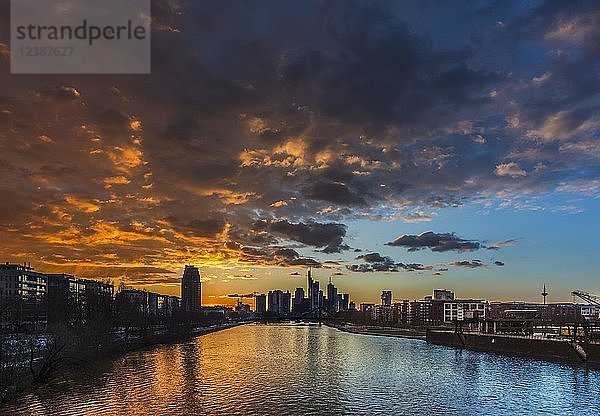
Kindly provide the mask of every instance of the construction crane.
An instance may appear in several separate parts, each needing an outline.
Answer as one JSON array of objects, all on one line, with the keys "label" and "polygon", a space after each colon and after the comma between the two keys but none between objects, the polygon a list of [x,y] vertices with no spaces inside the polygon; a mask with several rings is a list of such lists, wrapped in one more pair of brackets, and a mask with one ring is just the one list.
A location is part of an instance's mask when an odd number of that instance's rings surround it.
[{"label": "construction crane", "polygon": [[572,291],[572,296],[576,296],[592,305],[600,306],[600,296],[581,291]]},{"label": "construction crane", "polygon": [[[235,298],[237,298],[238,299],[237,304],[238,308],[241,305],[244,298],[256,298],[257,292],[252,292],[254,293],[244,294],[229,294],[228,297]],[[256,309],[256,305],[254,303],[254,309]]]}]

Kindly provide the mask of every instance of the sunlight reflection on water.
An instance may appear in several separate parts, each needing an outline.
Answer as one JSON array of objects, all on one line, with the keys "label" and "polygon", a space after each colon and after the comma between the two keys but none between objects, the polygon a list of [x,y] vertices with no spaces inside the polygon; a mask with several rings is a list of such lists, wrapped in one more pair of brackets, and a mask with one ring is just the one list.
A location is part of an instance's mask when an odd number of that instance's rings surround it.
[{"label": "sunlight reflection on water", "polygon": [[441,414],[451,413],[465,415],[500,414],[512,415],[563,414],[597,414],[600,403],[597,393],[600,386],[600,371],[580,365],[571,365],[490,354],[430,345],[418,340],[356,335],[325,327],[311,326],[251,324],[199,337],[185,344],[165,345],[149,350],[130,353],[113,361],[110,365],[81,374],[67,376],[66,380],[41,389],[9,406],[0,407],[0,414],[54,415],[229,414],[321,415],[326,414]]}]

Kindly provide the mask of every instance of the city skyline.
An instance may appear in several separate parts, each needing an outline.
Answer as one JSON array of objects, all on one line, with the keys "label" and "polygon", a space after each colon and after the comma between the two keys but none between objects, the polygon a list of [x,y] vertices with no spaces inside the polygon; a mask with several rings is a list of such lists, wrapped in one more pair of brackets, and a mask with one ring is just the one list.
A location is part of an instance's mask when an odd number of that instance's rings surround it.
[{"label": "city skyline", "polygon": [[[600,197],[598,61],[599,17],[594,2],[549,2],[453,4],[343,2],[267,5],[154,2],[151,75],[13,75],[0,77],[0,190],[5,198],[0,210],[0,259],[14,263],[31,262],[36,269],[74,274],[83,278],[112,278],[133,286],[175,295],[183,264],[198,264],[203,274],[203,303],[232,303],[229,293],[263,291],[276,287],[293,291],[306,266],[313,266],[321,281],[332,278],[360,301],[377,299],[382,288],[412,299],[439,287],[449,287],[465,296],[504,300],[538,301],[541,285],[547,284],[549,301],[569,301],[573,290],[600,293],[598,246]],[[0,69],[9,74],[9,9],[1,5]]]},{"label": "city skyline", "polygon": [[[124,280],[116,281],[109,279],[83,277],[61,271],[52,272],[37,270],[28,261],[21,264],[4,262],[0,265],[10,268],[22,268],[30,271],[35,275],[45,276],[49,279],[55,276],[62,278],[69,278],[84,282],[86,281],[99,283],[116,287],[119,291],[146,292],[161,296],[173,296],[180,299],[182,310],[189,312],[199,311],[200,306],[219,306],[232,307],[242,305],[245,298],[266,297],[275,292],[289,296],[288,303],[289,311],[293,312],[295,307],[310,310],[321,306],[328,309],[333,307],[338,311],[337,307],[330,303],[330,299],[339,297],[344,300],[346,307],[338,310],[347,310],[348,302],[357,307],[362,304],[377,304],[380,299],[382,304],[388,305],[409,301],[419,301],[427,298],[427,293],[446,293],[451,293],[454,299],[454,290],[440,286],[414,296],[406,296],[404,291],[396,292],[385,287],[375,287],[371,289],[380,293],[378,299],[356,297],[334,284],[335,273],[330,275],[326,285],[321,286],[321,279],[315,275],[312,268],[304,269],[305,274],[294,272],[294,276],[303,278],[305,286],[297,285],[292,288],[271,286],[259,291],[250,291],[239,290],[235,293],[214,297],[209,296],[207,302],[202,296],[203,288],[201,268],[191,265],[185,265],[178,282],[172,285],[173,290],[166,290],[160,285],[158,291],[153,291],[147,287],[133,286],[128,286]],[[480,296],[462,296],[463,299],[479,298],[489,302],[541,303],[535,300],[487,298]],[[556,300],[548,303],[580,303],[582,299],[571,292],[571,301]],[[542,303],[546,304],[548,295],[546,283],[538,294],[542,299]],[[300,299],[315,300],[308,305],[302,305],[297,299],[298,295]],[[255,301],[252,311],[258,310]],[[264,310],[270,309],[267,303]],[[577,291],[589,295],[586,291]]]}]

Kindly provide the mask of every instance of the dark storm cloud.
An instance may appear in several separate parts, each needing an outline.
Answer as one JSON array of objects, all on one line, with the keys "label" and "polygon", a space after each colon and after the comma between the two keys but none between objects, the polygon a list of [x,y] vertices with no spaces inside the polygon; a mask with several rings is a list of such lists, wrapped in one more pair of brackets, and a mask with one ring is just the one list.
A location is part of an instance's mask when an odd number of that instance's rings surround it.
[{"label": "dark storm cloud", "polygon": [[366,203],[362,197],[354,193],[343,183],[327,182],[320,182],[313,185],[308,191],[308,196],[313,199],[325,201],[340,205],[365,205]]},{"label": "dark storm cloud", "polygon": [[407,264],[399,262],[396,262],[391,258],[387,256],[383,256],[379,253],[374,252],[356,257],[357,260],[362,260],[365,262],[361,264],[350,264],[346,266],[347,269],[354,272],[397,272],[401,270],[410,272],[415,271],[432,270],[432,266],[424,266],[423,264],[415,263],[411,263]]},{"label": "dark storm cloud", "polygon": [[297,266],[307,266],[320,267],[323,265],[318,261],[311,258],[300,257],[299,253],[292,249],[281,247],[251,247],[247,246],[240,249],[243,254],[242,260],[253,263],[264,264],[286,267]]},{"label": "dark storm cloud", "polygon": [[224,230],[226,220],[218,218],[194,219],[186,223],[180,223],[176,217],[169,217],[168,220],[174,228],[184,233],[189,233],[201,237],[213,237]]},{"label": "dark storm cloud", "polygon": [[416,251],[428,248],[435,252],[456,251],[472,251],[480,249],[480,243],[477,241],[463,239],[458,237],[453,233],[442,233],[440,234],[429,231],[418,235],[403,235],[390,242],[385,244],[391,246],[407,247],[409,251]]},{"label": "dark storm cloud", "polygon": [[256,222],[253,227],[255,231],[265,231],[270,232],[280,237],[288,239],[319,248],[325,247],[322,250],[330,253],[339,251],[348,248],[343,243],[343,238],[346,234],[346,225],[335,223],[319,223],[315,222],[301,223],[292,223],[286,220],[280,220],[272,221],[262,220]]},{"label": "dark storm cloud", "polygon": [[381,256],[379,253],[368,253],[370,254],[361,255],[355,258],[358,259],[362,259],[366,262],[369,263],[382,262],[386,261],[390,261],[392,260],[388,257]]},{"label": "dark storm cloud", "polygon": [[299,257],[299,253],[296,250],[288,248],[282,248],[275,250],[274,255],[293,259]]},{"label": "dark storm cloud", "polygon": [[[345,222],[352,219],[423,221],[433,217],[436,211],[478,200],[496,202],[501,195],[516,207],[519,197],[557,191],[597,196],[599,190],[590,185],[600,180],[600,160],[597,156],[600,120],[597,68],[600,62],[600,11],[596,2],[444,3],[347,1],[343,2],[202,2],[153,0],[152,73],[144,76],[9,75],[9,4],[0,4],[0,85],[0,189],[8,195],[0,208],[1,256],[39,257],[55,263],[84,263],[173,264],[195,258],[282,265],[322,263],[321,257],[347,249]],[[481,241],[463,239],[451,234],[406,235],[388,244],[410,250],[469,251],[484,247]],[[316,260],[274,251],[291,241],[321,250]],[[430,266],[403,264],[383,259],[377,269],[415,270]],[[493,250],[513,243],[509,240],[485,246]]]}]

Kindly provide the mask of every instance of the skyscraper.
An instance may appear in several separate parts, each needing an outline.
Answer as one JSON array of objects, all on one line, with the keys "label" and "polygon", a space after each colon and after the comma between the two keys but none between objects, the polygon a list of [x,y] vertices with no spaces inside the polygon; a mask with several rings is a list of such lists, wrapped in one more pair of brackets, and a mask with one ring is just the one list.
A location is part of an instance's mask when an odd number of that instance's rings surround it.
[{"label": "skyscraper", "polygon": [[290,310],[291,300],[291,293],[288,291],[284,292],[281,290],[274,290],[268,292],[268,312],[279,315],[285,315],[289,314]]},{"label": "skyscraper", "polygon": [[381,298],[381,305],[387,306],[391,306],[392,302],[392,291],[386,290],[387,291],[382,291]]},{"label": "skyscraper", "polygon": [[454,292],[444,289],[435,289],[433,292],[433,300],[454,300],[455,296]]},{"label": "skyscraper", "polygon": [[337,289],[334,285],[330,279],[330,281],[327,286],[327,308],[329,312],[333,313],[337,312],[338,308]]},{"label": "skyscraper", "polygon": [[261,295],[256,295],[255,300],[255,312],[261,314],[265,313],[267,309],[266,304],[267,306],[267,299],[265,294],[259,294]]},{"label": "skyscraper", "polygon": [[323,306],[323,291],[319,289],[319,282],[320,281],[317,280],[313,281],[312,296],[310,300],[311,303],[310,308],[311,310],[314,309],[318,308],[319,306]]},{"label": "skyscraper", "polygon": [[287,315],[290,313],[291,303],[291,294],[289,291],[285,291],[287,292],[282,293],[280,309],[280,314]]},{"label": "skyscraper", "polygon": [[342,305],[341,308],[343,310],[347,310],[350,308],[349,303],[350,303],[349,299],[349,295],[348,293],[344,293],[342,296],[343,302],[340,304]]},{"label": "skyscraper", "polygon": [[182,309],[187,312],[198,312],[201,308],[201,286],[200,273],[197,267],[190,265],[186,265],[185,268],[181,283],[181,295]]},{"label": "skyscraper", "polygon": [[311,271],[310,267],[307,273],[307,297],[309,301],[308,303],[309,305],[309,309],[312,309],[313,301],[313,281]]},{"label": "skyscraper", "polygon": [[292,311],[296,313],[298,313],[302,311],[302,309],[305,297],[304,294],[304,289],[301,287],[295,289],[294,296],[292,304]]}]

